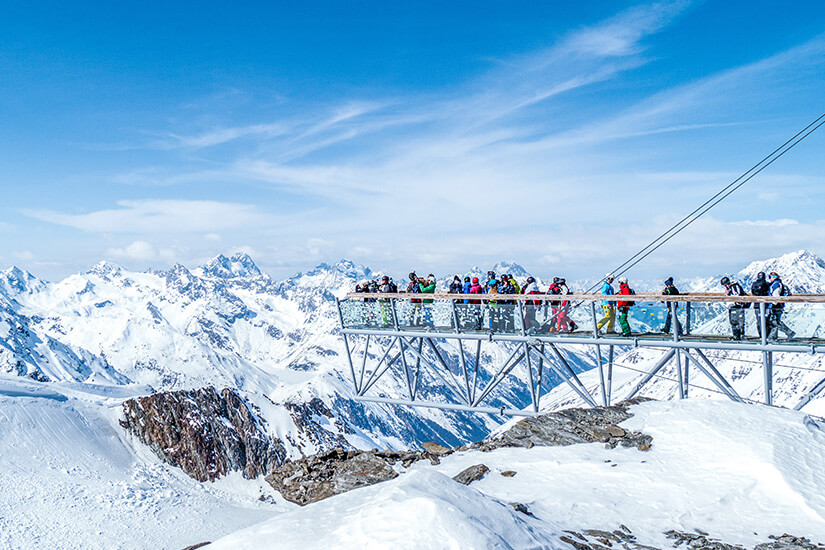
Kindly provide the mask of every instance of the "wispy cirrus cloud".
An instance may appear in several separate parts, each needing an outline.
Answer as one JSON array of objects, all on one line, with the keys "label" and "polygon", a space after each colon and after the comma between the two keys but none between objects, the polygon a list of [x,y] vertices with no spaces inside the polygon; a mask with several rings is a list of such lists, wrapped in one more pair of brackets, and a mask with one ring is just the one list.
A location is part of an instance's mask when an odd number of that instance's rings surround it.
[{"label": "wispy cirrus cloud", "polygon": [[132,201],[124,200],[117,203],[119,208],[100,210],[83,214],[68,214],[47,210],[24,210],[25,214],[39,220],[95,233],[169,233],[212,232],[224,229],[255,225],[266,218],[255,205],[198,200],[140,200]]}]

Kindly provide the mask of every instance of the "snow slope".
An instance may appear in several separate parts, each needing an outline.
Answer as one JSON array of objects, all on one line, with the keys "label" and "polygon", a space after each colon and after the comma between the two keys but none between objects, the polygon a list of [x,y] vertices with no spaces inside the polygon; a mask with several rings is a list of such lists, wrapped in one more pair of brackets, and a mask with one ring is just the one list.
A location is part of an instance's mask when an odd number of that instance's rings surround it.
[{"label": "snow slope", "polygon": [[244,480],[238,472],[214,484],[202,484],[188,477],[181,471],[163,464],[141,444],[128,438],[117,423],[120,397],[117,391],[102,389],[97,397],[55,384],[40,384],[15,378],[3,377],[0,383],[0,548],[77,549],[113,548],[130,549],[159,548],[182,548],[257,522],[292,507],[264,482]]},{"label": "snow slope", "polygon": [[[760,406],[701,400],[644,403],[630,408],[634,416],[621,426],[653,435],[652,449],[647,452],[624,448],[608,449],[598,443],[563,447],[538,447],[452,454],[436,466],[419,462],[398,478],[274,516],[269,520],[218,540],[209,549],[326,548],[401,548],[406,549],[477,548],[571,548],[558,539],[567,530],[630,528],[640,543],[658,547],[672,547],[662,533],[671,529],[690,531],[699,529],[727,542],[750,546],[786,532],[825,542],[825,444],[825,425],[804,414]],[[449,478],[468,466],[482,462],[492,469],[486,477],[466,488]],[[513,511],[509,502],[525,503],[533,517]],[[508,469],[517,472],[513,478],[499,475]]]}]

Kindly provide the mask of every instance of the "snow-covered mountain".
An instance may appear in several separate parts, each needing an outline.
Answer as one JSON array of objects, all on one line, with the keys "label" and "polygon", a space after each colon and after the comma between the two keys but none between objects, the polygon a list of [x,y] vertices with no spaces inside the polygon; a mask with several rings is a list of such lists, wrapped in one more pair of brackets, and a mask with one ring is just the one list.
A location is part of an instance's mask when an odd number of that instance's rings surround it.
[{"label": "snow-covered mountain", "polygon": [[[387,446],[404,447],[426,441],[437,441],[453,445],[480,439],[501,421],[491,417],[426,409],[411,409],[353,401],[335,302],[353,289],[357,282],[381,275],[345,259],[278,282],[263,274],[247,254],[237,254],[230,258],[221,255],[193,270],[178,264],[167,271],[131,272],[105,261],[56,283],[43,282],[31,274],[15,268],[0,272],[0,371],[44,382],[114,385],[128,387],[133,395],[210,386],[236,388],[257,406],[268,411],[271,403],[308,402],[318,397],[341,418],[343,428],[328,427],[357,447]],[[497,395],[506,406],[525,407],[526,377],[513,377]],[[377,393],[403,395],[399,382],[388,376],[374,388]],[[489,366],[507,352],[494,346],[482,359]],[[290,449],[291,456],[319,451],[313,445]],[[586,368],[586,358],[571,354],[570,361],[580,369]],[[509,263],[506,267],[519,277],[524,270]],[[422,392],[428,392],[430,379],[422,379]],[[303,439],[293,432],[295,442]]]},{"label": "snow-covered mountain", "polygon": [[[429,439],[454,444],[482,438],[501,422],[489,416],[366,404],[353,400],[334,303],[360,281],[380,274],[344,260],[277,282],[261,272],[248,256],[240,254],[191,269],[177,264],[167,271],[136,273],[106,262],[52,284],[14,267],[0,273],[0,449],[0,504],[13,511],[0,535],[0,546],[55,545],[68,540],[62,547],[177,547],[221,535],[292,508],[265,484],[233,474],[204,485],[161,463],[148,448],[120,428],[123,400],[159,391],[192,389],[209,386],[233,388],[247,398],[289,457],[315,453],[331,442],[359,447],[410,447]],[[541,518],[562,517],[563,521],[533,524],[528,531],[553,536],[562,528],[612,528],[627,515],[621,503],[597,525],[582,525],[579,516],[556,516],[556,508],[583,495],[563,490],[559,501],[524,496],[542,486],[532,473],[514,487],[481,486],[483,496],[447,485],[436,471],[401,478],[387,487],[405,503],[436,501],[447,511],[461,510],[465,516],[452,516],[457,529],[472,517],[486,517],[524,540],[525,517],[508,515],[491,502],[518,498]],[[775,354],[775,403],[788,407],[825,375],[822,359],[801,354]],[[744,283],[758,270],[778,271],[795,292],[822,292],[825,264],[810,253],[800,252],[748,266],[738,276]],[[711,358],[744,398],[762,400],[761,358],[740,352],[711,352]],[[617,356],[614,395],[620,399],[661,355],[660,350],[626,349]],[[504,450],[490,465],[501,470],[521,463],[526,473],[559,468],[561,458],[550,450],[532,467],[533,458]],[[581,403],[571,390],[549,383],[542,407],[549,410]],[[670,366],[642,394],[662,399],[675,399],[675,374]],[[337,501],[373,517],[376,487]],[[526,382],[516,376],[497,394],[500,401],[518,407]],[[691,370],[691,397],[722,398],[708,380]],[[825,323],[790,306],[786,317],[790,325],[813,331]],[[591,459],[585,452],[570,473],[570,488],[592,474]],[[439,470],[449,474],[480,459],[472,453],[449,459]],[[296,406],[318,400],[335,416],[295,414]],[[760,426],[759,413],[728,412],[727,404],[710,404],[700,411],[725,410],[719,418],[737,414]],[[654,410],[648,419],[660,440],[671,422]],[[403,396],[405,390],[389,377],[376,387],[382,394]],[[726,313],[709,310],[704,321],[726,331]],[[593,365],[589,350],[568,357],[579,370]],[[599,377],[592,371],[579,375],[596,396]],[[803,411],[825,415],[825,399],[814,399]],[[503,361],[506,350],[491,347],[485,365]],[[139,537],[110,531],[125,521],[136,527]],[[496,273],[507,271],[522,279],[527,274],[510,264],[495,266]],[[289,512],[283,521],[311,521],[318,516]],[[738,491],[736,484],[717,492],[722,501]],[[684,517],[678,509],[662,507],[673,512],[654,527],[666,526],[668,518]],[[714,277],[694,289],[716,291]],[[707,417],[696,432],[713,429],[713,420]],[[251,531],[234,540],[252,540],[259,535]],[[682,468],[663,461],[662,472]],[[538,490],[555,495],[561,485]],[[744,531],[730,541],[749,541]],[[286,523],[276,522],[271,529],[278,533]],[[797,422],[789,416],[775,426]],[[819,528],[796,534],[819,534]],[[642,461],[638,475],[647,475]]]}]

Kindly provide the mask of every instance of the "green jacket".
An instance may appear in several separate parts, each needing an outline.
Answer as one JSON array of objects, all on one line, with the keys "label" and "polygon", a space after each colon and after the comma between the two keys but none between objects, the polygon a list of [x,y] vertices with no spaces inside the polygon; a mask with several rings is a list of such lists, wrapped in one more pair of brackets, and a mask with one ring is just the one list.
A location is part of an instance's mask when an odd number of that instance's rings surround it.
[{"label": "green jacket", "polygon": [[[431,293],[431,294],[435,293],[436,283],[419,283],[419,288],[422,293]],[[433,299],[423,300],[423,303],[433,303]]]}]

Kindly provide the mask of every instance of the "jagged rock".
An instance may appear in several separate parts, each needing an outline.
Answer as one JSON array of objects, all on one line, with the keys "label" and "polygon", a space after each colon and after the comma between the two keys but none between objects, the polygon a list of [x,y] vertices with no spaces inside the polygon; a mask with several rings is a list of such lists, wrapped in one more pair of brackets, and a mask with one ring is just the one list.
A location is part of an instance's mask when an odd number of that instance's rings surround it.
[{"label": "jagged rock", "polygon": [[[345,438],[341,433],[352,433],[351,429],[336,415],[332,412],[320,398],[314,397],[309,401],[302,403],[287,402],[283,404],[288,411],[294,423],[303,436],[303,444],[309,444],[318,449],[328,449],[337,447],[352,448]],[[326,422],[336,427],[339,434],[329,430],[319,430],[313,428],[318,425],[317,418],[324,418]],[[299,442],[290,440],[293,446],[298,447],[302,446]]]},{"label": "jagged rock", "polygon": [[627,410],[629,405],[636,404],[639,400],[631,400],[609,407],[599,407],[590,409],[572,408],[535,417],[522,419],[509,429],[493,438],[473,445],[474,448],[484,451],[505,447],[563,446],[581,443],[601,442],[612,448],[620,444],[625,447],[635,447],[641,450],[649,450],[652,440],[651,436],[636,432],[629,432],[616,425],[632,416]]},{"label": "jagged rock", "polygon": [[160,393],[128,400],[123,403],[124,417],[120,422],[123,427],[152,449],[161,459],[184,470],[190,476],[200,481],[213,480],[233,470],[240,470],[246,478],[252,478],[265,474],[285,459],[286,453],[280,442],[272,441],[266,433],[261,419],[254,415],[246,401],[233,390],[226,388],[219,393],[212,386],[202,389]]},{"label": "jagged rock", "polygon": [[511,477],[515,476],[517,472],[516,471],[508,470],[509,471],[505,471],[501,472],[501,475],[505,477]]},{"label": "jagged rock", "polygon": [[434,442],[425,442],[421,444],[422,448],[432,455],[439,456],[444,456],[452,454],[453,450]]},{"label": "jagged rock", "polygon": [[284,464],[278,467],[265,479],[289,501],[303,505],[357,488],[371,485],[397,477],[397,473],[387,464],[386,460],[376,453],[335,449],[328,453]]},{"label": "jagged rock", "polygon": [[513,509],[517,511],[525,514],[530,516],[534,516],[529,510],[527,506],[525,504],[517,502],[511,502],[510,505]]},{"label": "jagged rock", "polygon": [[804,537],[796,537],[786,533],[780,536],[768,536],[774,541],[756,545],[754,550],[821,550],[825,548],[825,545],[812,543],[810,540]]},{"label": "jagged rock", "polygon": [[487,466],[483,464],[479,464],[468,467],[452,478],[463,485],[467,485],[484,477],[489,470]]},{"label": "jagged rock", "polygon": [[[577,550],[606,550],[610,548],[622,548],[626,550],[661,550],[654,547],[638,543],[635,537],[626,526],[621,525],[619,530],[610,531],[595,529],[586,529],[581,533],[574,531],[565,531],[568,535],[561,536],[560,540],[572,546]],[[726,543],[709,537],[708,533],[697,529],[695,533],[671,530],[666,532],[665,536],[673,541],[672,548],[690,550],[745,550],[744,546]],[[825,550],[825,546],[821,544],[815,544],[806,538],[783,534],[784,535],[768,537],[773,541],[756,545],[753,550]]]},{"label": "jagged rock", "polygon": [[618,426],[610,425],[605,428],[611,437],[622,437],[626,434],[625,430]]}]

